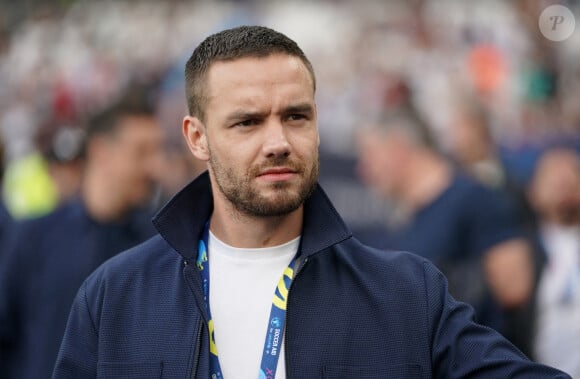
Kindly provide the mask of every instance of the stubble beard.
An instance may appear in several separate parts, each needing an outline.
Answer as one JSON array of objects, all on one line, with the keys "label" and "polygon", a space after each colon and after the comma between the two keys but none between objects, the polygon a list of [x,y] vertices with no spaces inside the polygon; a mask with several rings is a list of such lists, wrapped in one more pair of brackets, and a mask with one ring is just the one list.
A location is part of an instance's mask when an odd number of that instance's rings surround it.
[{"label": "stubble beard", "polygon": [[[210,164],[218,189],[237,211],[253,217],[274,217],[286,215],[298,209],[309,197],[316,187],[319,171],[319,165],[318,154],[310,167],[299,164],[284,156],[273,158],[264,164],[250,168],[248,172],[242,175],[231,168],[225,167],[210,151]],[[276,192],[276,196],[264,196],[255,186],[255,178],[266,169],[279,166],[290,167],[303,178],[297,190],[294,190],[292,184],[281,182],[272,183],[270,189]]]}]

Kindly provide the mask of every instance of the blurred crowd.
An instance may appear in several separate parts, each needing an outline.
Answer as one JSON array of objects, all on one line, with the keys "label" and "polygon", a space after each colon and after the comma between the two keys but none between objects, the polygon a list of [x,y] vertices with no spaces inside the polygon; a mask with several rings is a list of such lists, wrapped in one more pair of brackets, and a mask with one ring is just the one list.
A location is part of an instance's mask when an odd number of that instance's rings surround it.
[{"label": "blurred crowd", "polygon": [[[312,62],[317,75],[317,98],[321,148],[321,183],[353,231],[364,242],[385,250],[407,249],[433,260],[448,277],[453,295],[475,306],[480,321],[499,330],[530,357],[580,376],[580,106],[580,27],[563,42],[548,41],[537,28],[539,15],[546,6],[563,3],[579,18],[580,2],[535,0],[464,2],[450,0],[269,2],[259,1],[72,1],[11,4],[0,9],[0,143],[2,198],[0,205],[0,377],[44,377],[56,353],[70,303],[83,278],[107,258],[151,236],[147,218],[205,167],[190,155],[181,137],[181,121],[186,112],[183,67],[192,50],[205,36],[221,29],[250,23],[271,26],[297,41]],[[45,356],[45,361],[24,364],[30,356]]]}]

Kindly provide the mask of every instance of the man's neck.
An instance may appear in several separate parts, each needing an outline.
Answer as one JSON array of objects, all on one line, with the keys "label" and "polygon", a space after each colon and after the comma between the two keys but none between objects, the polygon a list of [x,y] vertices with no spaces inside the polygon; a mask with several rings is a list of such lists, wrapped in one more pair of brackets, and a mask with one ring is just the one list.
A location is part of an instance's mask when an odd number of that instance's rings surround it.
[{"label": "man's neck", "polygon": [[240,248],[260,248],[280,245],[289,241],[299,236],[302,228],[303,206],[288,214],[281,216],[264,217],[248,215],[241,212],[235,209],[230,205],[229,207],[216,202],[214,205],[214,210],[212,215],[210,228],[213,234],[219,239],[229,245]]}]

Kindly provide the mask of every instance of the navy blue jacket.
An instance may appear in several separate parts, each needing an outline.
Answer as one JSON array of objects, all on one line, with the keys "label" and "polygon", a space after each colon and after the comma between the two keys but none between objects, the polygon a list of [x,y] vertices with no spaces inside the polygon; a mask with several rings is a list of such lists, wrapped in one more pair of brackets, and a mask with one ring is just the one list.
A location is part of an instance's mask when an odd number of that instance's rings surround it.
[{"label": "navy blue jacket", "polygon": [[66,325],[72,303],[83,281],[101,264],[116,254],[150,238],[154,233],[148,212],[137,212],[127,215],[127,219],[118,223],[100,223],[90,218],[82,202],[77,199],[64,205],[46,216],[21,222],[14,225],[11,240],[7,245],[0,263],[0,378],[28,379],[49,378],[52,373]]},{"label": "navy blue jacket", "polygon": [[[455,301],[448,293],[445,277],[425,259],[408,253],[384,252],[366,247],[355,240],[319,186],[306,203],[300,252],[301,263],[288,295],[286,336],[285,337],[287,378],[549,378],[569,378],[564,373],[531,362],[496,332],[472,322],[473,312],[469,306]],[[195,264],[198,239],[213,208],[208,175],[204,174],[175,196],[154,220],[159,234],[143,244],[113,258],[99,268],[85,281],[74,302],[54,373],[53,378],[209,378],[209,338],[200,277]]]}]

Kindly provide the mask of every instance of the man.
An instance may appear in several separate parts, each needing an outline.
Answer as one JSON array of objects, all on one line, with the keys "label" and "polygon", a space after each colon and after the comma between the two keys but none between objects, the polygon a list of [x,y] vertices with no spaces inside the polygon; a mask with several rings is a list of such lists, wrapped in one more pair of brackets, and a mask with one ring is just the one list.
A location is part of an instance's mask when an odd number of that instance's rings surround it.
[{"label": "man", "polygon": [[84,138],[84,130],[78,125],[60,120],[55,119],[51,119],[41,126],[37,133],[35,140],[37,148],[41,154],[56,194],[56,202],[57,206],[72,197],[78,194],[83,165],[82,158],[82,146]]},{"label": "man", "polygon": [[1,253],[4,249],[4,244],[7,237],[10,229],[13,223],[12,218],[5,206],[2,197],[2,181],[4,169],[4,145],[3,140],[0,134],[0,259],[3,254]]},{"label": "man", "polygon": [[145,209],[158,174],[163,133],[154,116],[153,107],[143,100],[130,96],[95,117],[88,126],[85,153],[85,165],[79,198],[68,202],[47,216],[25,222],[15,227],[14,237],[0,266],[0,363],[2,375],[9,378],[43,378],[51,376],[73,298],[83,281],[93,270],[110,257],[147,239],[153,234],[149,212]]},{"label": "man", "polygon": [[544,152],[538,161],[529,191],[532,204],[537,214],[541,241],[547,252],[547,263],[544,268],[539,285],[537,336],[535,350],[538,361],[566,369],[568,373],[574,377],[580,377],[580,361],[577,356],[580,349],[580,327],[578,320],[580,313],[580,158],[577,152],[571,148],[555,147]]},{"label": "man", "polygon": [[507,334],[514,331],[505,327],[508,312],[527,305],[532,296],[533,280],[533,269],[530,245],[519,230],[515,210],[506,196],[486,188],[455,169],[449,161],[439,152],[428,127],[412,106],[406,104],[384,111],[379,118],[361,133],[359,170],[363,179],[378,193],[392,202],[397,219],[381,229],[377,236],[367,242],[376,247],[411,251],[433,261],[449,280],[451,294],[458,299],[468,302],[476,308],[478,321]]},{"label": "man", "polygon": [[190,115],[183,119],[183,133],[194,156],[207,162],[208,170],[173,198],[154,220],[160,235],[109,261],[88,278],[75,299],[53,378],[106,377],[237,378],[394,377],[514,377],[520,374],[529,377],[568,377],[548,367],[533,364],[495,332],[471,322],[471,308],[455,301],[446,293],[445,280],[432,264],[406,253],[386,254],[363,246],[353,238],[317,183],[318,161],[317,109],[314,99],[315,81],[312,66],[297,45],[285,36],[265,27],[239,27],[211,35],[196,48],[186,66],[186,83]]},{"label": "man", "polygon": [[537,299],[537,287],[541,272],[545,263],[546,253],[539,240],[539,232],[535,220],[535,215],[526,194],[523,181],[516,178],[513,171],[507,169],[498,144],[492,132],[488,113],[478,99],[464,96],[453,102],[448,132],[449,138],[448,152],[450,157],[461,170],[481,184],[496,191],[509,198],[513,204],[510,219],[517,224],[530,243],[534,274],[533,293],[528,303],[506,311],[502,331],[505,336],[530,358],[535,359],[533,347],[536,327]]}]

